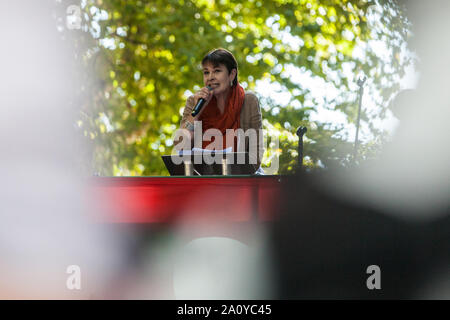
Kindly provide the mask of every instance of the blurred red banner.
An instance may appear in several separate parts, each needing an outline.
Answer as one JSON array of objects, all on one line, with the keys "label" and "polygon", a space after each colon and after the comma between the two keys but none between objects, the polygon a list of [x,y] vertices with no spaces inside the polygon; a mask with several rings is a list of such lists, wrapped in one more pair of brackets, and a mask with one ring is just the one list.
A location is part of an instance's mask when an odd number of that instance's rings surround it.
[{"label": "blurred red banner", "polygon": [[206,221],[225,222],[265,221],[274,220],[280,205],[281,176],[247,176],[245,177],[94,177],[89,179],[87,191],[88,199],[95,209],[94,221],[109,223],[165,223]]}]

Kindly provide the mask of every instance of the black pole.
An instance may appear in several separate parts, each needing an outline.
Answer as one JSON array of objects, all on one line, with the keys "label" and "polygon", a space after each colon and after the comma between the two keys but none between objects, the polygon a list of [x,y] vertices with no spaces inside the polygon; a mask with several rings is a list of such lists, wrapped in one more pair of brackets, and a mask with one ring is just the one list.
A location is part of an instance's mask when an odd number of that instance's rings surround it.
[{"label": "black pole", "polygon": [[296,132],[299,138],[298,147],[298,166],[300,170],[302,169],[303,165],[303,135],[307,132],[307,128],[303,126],[299,126]]},{"label": "black pole", "polygon": [[358,150],[358,138],[359,134],[360,118],[361,109],[363,92],[364,90],[363,86],[366,80],[366,76],[362,78],[358,79],[357,84],[359,87],[359,102],[357,119],[356,128],[356,132],[354,146],[353,160],[353,164],[355,164]]}]

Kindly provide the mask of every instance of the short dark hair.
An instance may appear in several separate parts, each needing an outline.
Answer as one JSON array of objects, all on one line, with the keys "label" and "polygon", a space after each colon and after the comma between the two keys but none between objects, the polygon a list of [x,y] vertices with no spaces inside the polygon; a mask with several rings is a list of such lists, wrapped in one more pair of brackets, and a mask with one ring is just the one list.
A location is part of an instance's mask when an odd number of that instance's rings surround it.
[{"label": "short dark hair", "polygon": [[238,68],[237,61],[231,52],[227,50],[222,48],[212,50],[207,54],[205,56],[202,60],[201,64],[203,65],[208,62],[214,66],[218,66],[221,64],[225,65],[229,73],[234,69],[236,69],[236,76],[233,81],[233,85],[236,85],[238,80],[238,74],[237,76]]}]

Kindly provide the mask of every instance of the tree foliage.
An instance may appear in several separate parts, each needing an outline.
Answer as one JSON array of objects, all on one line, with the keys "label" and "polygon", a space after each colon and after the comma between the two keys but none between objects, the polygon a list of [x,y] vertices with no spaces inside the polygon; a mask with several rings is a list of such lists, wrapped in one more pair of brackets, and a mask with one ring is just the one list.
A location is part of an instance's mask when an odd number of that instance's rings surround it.
[{"label": "tree foliage", "polygon": [[[66,30],[62,32],[77,32],[75,40],[83,51],[80,56],[88,73],[96,77],[86,77],[85,87],[90,97],[80,103],[80,118],[77,123],[78,128],[93,144],[92,170],[105,175],[168,175],[159,156],[171,152],[173,142],[170,137],[178,126],[187,96],[202,86],[202,75],[199,68],[200,59],[212,48],[223,47],[233,52],[239,63],[239,80],[247,90],[255,90],[260,80],[279,84],[280,91],[289,94],[289,102],[282,106],[274,99],[260,95],[266,136],[269,142],[279,139],[278,149],[269,145],[263,162],[267,167],[274,156],[280,156],[280,174],[295,170],[297,147],[296,127],[304,124],[309,128],[305,138],[305,152],[309,166],[345,164],[351,152],[351,145],[343,133],[344,127],[309,119],[319,105],[328,110],[343,113],[351,125],[356,120],[357,102],[357,87],[344,68],[352,74],[364,74],[369,77],[368,88],[376,100],[377,108],[375,113],[363,112],[362,118],[375,136],[380,133],[373,123],[376,118],[383,118],[389,101],[399,88],[399,82],[409,61],[404,53],[409,26],[399,6],[393,1],[360,0],[356,1],[336,0],[247,0],[152,0],[82,0],[80,6],[83,14],[81,31]],[[331,98],[316,99],[306,84],[295,80],[296,73],[320,80],[336,89],[339,94]],[[371,43],[381,43],[384,50],[381,54]]]}]

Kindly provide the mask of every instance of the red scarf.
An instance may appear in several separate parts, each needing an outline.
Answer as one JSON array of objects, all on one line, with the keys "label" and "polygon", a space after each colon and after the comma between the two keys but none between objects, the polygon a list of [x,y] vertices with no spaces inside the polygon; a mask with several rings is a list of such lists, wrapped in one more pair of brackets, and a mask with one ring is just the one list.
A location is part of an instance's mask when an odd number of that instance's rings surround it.
[{"label": "red scarf", "polygon": [[[236,85],[232,87],[227,98],[223,114],[221,114],[219,109],[217,106],[217,101],[216,96],[212,98],[199,118],[202,122],[202,135],[207,130],[213,128],[217,129],[223,134],[223,149],[232,146],[235,152],[237,149],[237,140],[228,141],[228,147],[226,144],[226,129],[236,129],[240,128],[240,114],[244,102],[245,92],[238,82]],[[202,146],[204,148],[213,143],[215,138],[212,138],[211,141],[203,141]]]}]

